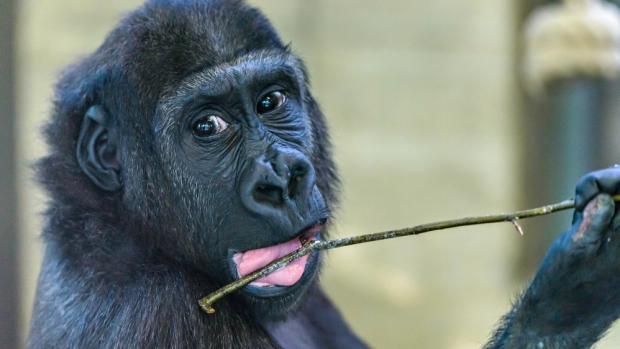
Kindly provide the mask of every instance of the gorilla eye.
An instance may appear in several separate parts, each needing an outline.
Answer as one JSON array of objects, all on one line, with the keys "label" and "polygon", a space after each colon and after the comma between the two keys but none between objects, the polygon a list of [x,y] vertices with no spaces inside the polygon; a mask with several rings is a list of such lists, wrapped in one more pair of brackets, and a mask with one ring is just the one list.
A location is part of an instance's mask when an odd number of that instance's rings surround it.
[{"label": "gorilla eye", "polygon": [[211,136],[221,132],[228,128],[228,124],[223,119],[215,115],[209,115],[198,118],[194,121],[192,125],[192,132],[196,137],[203,138]]},{"label": "gorilla eye", "polygon": [[277,109],[283,105],[286,101],[286,96],[283,91],[273,91],[262,96],[258,102],[256,108],[257,112],[259,115],[267,113]]}]

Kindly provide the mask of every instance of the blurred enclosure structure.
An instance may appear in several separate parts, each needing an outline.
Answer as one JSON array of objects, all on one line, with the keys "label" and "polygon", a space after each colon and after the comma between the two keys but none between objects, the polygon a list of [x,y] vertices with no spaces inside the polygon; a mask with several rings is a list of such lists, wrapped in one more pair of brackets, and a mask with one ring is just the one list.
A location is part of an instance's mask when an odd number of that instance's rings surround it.
[{"label": "blurred enclosure structure", "polygon": [[[597,16],[588,16],[591,7],[612,2],[579,0],[547,2],[528,0],[254,0],[310,68],[314,90],[331,124],[336,159],[343,179],[343,198],[334,235],[339,236],[377,231],[459,216],[511,210],[568,198],[580,173],[620,161],[620,137],[614,137],[620,118],[617,68],[586,69],[599,61],[570,60],[570,47],[586,53],[591,48],[575,44],[560,22],[548,23],[538,15],[547,11],[572,11],[567,18],[585,18],[598,28]],[[506,224],[430,233],[423,236],[347,248],[331,252],[321,280],[357,332],[376,348],[479,348],[529,278],[550,240],[570,223],[567,215],[524,223],[528,234],[521,238]],[[121,15],[139,4],[136,0],[0,0],[0,337],[0,348],[22,347],[27,330],[41,254],[40,228],[45,196],[33,182],[30,164],[46,151],[38,133],[49,112],[53,84],[61,68],[96,48]],[[620,329],[612,330],[598,348],[617,348],[620,344]],[[558,44],[560,55],[545,56],[545,43]],[[585,35],[574,42],[586,44],[597,38]],[[536,35],[550,38],[541,45]]]}]

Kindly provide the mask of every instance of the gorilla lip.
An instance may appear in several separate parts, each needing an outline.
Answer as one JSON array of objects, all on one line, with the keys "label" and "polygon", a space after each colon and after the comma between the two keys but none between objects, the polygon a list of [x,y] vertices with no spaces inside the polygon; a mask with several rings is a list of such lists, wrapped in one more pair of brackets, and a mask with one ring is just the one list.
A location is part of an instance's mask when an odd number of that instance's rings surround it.
[{"label": "gorilla lip", "polygon": [[[323,227],[323,224],[317,223],[308,228],[303,230],[301,234],[290,240],[279,244],[236,253],[232,256],[232,260],[236,268],[237,276],[242,277],[262,268],[275,260],[280,258],[300,248],[304,242],[308,241],[317,240],[317,236]],[[305,255],[291,262],[284,267],[251,283],[250,286],[261,287],[291,286],[297,283],[302,277],[306,268],[309,256]]]}]

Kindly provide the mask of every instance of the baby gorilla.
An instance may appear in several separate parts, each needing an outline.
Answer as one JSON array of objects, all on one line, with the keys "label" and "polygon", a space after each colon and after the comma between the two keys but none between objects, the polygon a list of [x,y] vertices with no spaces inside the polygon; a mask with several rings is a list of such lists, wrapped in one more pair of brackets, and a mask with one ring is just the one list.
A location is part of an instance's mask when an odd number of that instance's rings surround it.
[{"label": "baby gorilla", "polygon": [[[316,278],[322,256],[317,252],[295,262],[218,303],[218,313],[206,316],[196,302],[202,295],[259,268],[299,247],[302,241],[325,238],[336,200],[338,180],[331,156],[325,120],[311,94],[303,62],[288,50],[264,16],[239,0],[152,0],[126,17],[95,52],[66,70],[57,86],[52,118],[45,131],[51,152],[38,165],[38,175],[51,197],[43,236],[46,246],[29,340],[29,348],[364,348],[364,344],[353,334],[321,290]],[[574,228],[554,245],[529,290],[504,321],[489,347],[523,347],[540,343],[565,347],[592,344],[617,315],[618,301],[616,250],[620,240],[613,237],[615,211],[609,195],[616,193],[620,175],[616,169],[591,175],[580,184]]]}]

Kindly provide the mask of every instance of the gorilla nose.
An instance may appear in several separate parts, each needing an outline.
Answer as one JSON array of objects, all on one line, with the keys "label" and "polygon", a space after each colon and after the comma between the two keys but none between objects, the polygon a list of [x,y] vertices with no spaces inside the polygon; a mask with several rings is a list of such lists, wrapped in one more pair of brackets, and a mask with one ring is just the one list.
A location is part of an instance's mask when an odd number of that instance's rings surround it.
[{"label": "gorilla nose", "polygon": [[258,213],[272,212],[284,208],[291,203],[302,204],[307,202],[315,182],[315,174],[314,169],[307,157],[300,152],[288,150],[278,152],[275,157],[269,158],[262,156],[256,159],[252,169],[243,186],[242,199],[247,208]]}]

